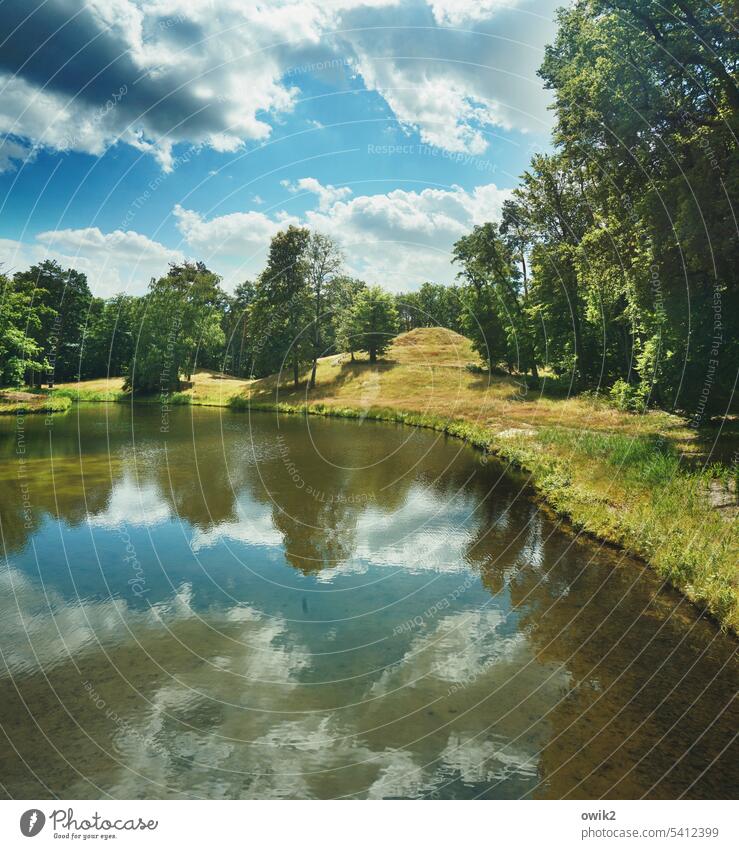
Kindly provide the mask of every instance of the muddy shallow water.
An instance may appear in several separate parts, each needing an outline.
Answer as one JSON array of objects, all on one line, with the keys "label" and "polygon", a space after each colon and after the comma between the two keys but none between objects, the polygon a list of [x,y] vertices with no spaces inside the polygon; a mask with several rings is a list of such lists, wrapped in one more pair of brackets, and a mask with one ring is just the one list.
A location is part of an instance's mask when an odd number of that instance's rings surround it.
[{"label": "muddy shallow water", "polygon": [[8,417],[0,423],[0,495],[4,560],[0,574],[0,785],[13,797],[413,797],[472,798],[731,797],[737,784],[736,645],[637,560],[578,535],[537,507],[521,476],[438,433],[378,423],[240,414],[198,408],[160,409],[81,404],[64,417]]}]

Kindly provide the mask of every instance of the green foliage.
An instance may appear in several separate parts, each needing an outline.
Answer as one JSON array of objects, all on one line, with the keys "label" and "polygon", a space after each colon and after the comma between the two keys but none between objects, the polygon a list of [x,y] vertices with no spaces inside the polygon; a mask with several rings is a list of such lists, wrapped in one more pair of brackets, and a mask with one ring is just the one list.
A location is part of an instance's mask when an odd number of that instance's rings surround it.
[{"label": "green foliage", "polygon": [[[33,338],[40,351],[33,362],[28,364],[27,380],[32,385],[38,382],[61,382],[78,378],[80,374],[83,334],[92,298],[85,275],[73,269],[64,269],[55,261],[47,260],[23,272],[16,273],[13,278],[14,288],[28,299],[29,307],[35,317],[29,324],[26,333]],[[45,365],[41,370],[37,366],[38,361]]]},{"label": "green foliage", "polygon": [[[532,297],[547,336],[547,363],[557,371],[571,370],[576,386],[618,385],[614,394],[628,406],[640,399],[693,413],[696,423],[707,415],[725,411],[732,397],[739,355],[739,298],[734,267],[738,237],[730,201],[739,186],[739,163],[735,149],[739,96],[735,73],[739,54],[729,6],[682,0],[658,4],[644,0],[578,0],[559,12],[559,29],[554,43],[547,48],[540,74],[554,94],[556,152],[550,156],[535,156],[513,197],[517,220],[525,225],[516,237],[533,264]],[[639,388],[633,399],[618,380]]]},{"label": "green foliage", "polygon": [[129,392],[120,391],[108,389],[90,389],[82,387],[78,384],[74,388],[62,387],[52,390],[54,398],[66,398],[73,402],[115,402],[130,401],[131,397]]},{"label": "green foliage", "polygon": [[418,291],[398,294],[394,299],[402,330],[407,332],[418,327],[443,327],[458,332],[462,332],[462,293],[459,287],[424,282]]},{"label": "green foliage", "polygon": [[25,374],[29,371],[41,371],[49,367],[43,356],[42,346],[33,338],[33,332],[40,328],[41,320],[38,309],[34,308],[32,295],[23,288],[18,288],[15,283],[4,275],[0,275],[0,381],[1,385],[19,386],[23,383]]},{"label": "green foliage", "polygon": [[224,351],[221,358],[221,366],[222,370],[238,376],[248,376],[251,368],[251,350],[255,340],[252,330],[251,314],[250,308],[256,296],[256,285],[250,281],[245,281],[237,286],[232,297],[227,296],[225,309],[222,320],[225,342]]},{"label": "green foliage", "polygon": [[332,281],[328,290],[327,299],[331,306],[331,324],[333,339],[333,348],[338,351],[349,352],[353,361],[356,348],[356,341],[352,329],[352,310],[355,300],[360,293],[366,289],[364,281],[345,276],[339,276]]},{"label": "green foliage", "polygon": [[313,351],[310,387],[315,387],[318,358],[333,348],[334,338],[331,306],[326,307],[327,290],[333,280],[338,277],[343,263],[343,255],[334,241],[324,234],[313,232],[308,239],[307,253],[308,278],[314,307],[312,331],[313,339]]},{"label": "green foliage", "polygon": [[222,349],[225,340],[221,322],[224,294],[219,285],[219,278],[200,263],[171,264],[168,275],[151,282],[148,293],[137,306],[135,322],[138,330],[134,343],[134,350],[125,385],[141,393],[169,393],[179,388],[181,376],[189,379],[198,362],[198,356],[209,356]]},{"label": "green foliage", "polygon": [[297,387],[301,368],[313,359],[314,345],[311,326],[314,317],[308,279],[309,267],[307,254],[310,236],[308,229],[291,226],[286,230],[276,233],[271,242],[267,266],[258,281],[250,313],[254,343],[252,349],[252,375],[262,376],[287,369],[291,371],[293,380]]},{"label": "green foliage", "polygon": [[351,308],[346,315],[346,326],[342,328],[342,337],[349,341],[352,350],[368,352],[370,362],[376,362],[378,357],[384,354],[398,330],[398,316],[393,296],[383,290],[378,285],[361,290],[357,295]]},{"label": "green foliage", "polygon": [[462,294],[461,325],[464,333],[471,339],[475,349],[492,371],[499,363],[504,363],[510,373],[515,369],[524,372],[530,369],[537,377],[537,357],[533,313],[531,308],[525,260],[518,269],[514,256],[521,250],[517,241],[506,236],[511,218],[499,229],[490,223],[475,227],[472,232],[455,243],[452,260],[462,266],[458,276],[467,282]]},{"label": "green foliage", "polygon": [[621,378],[618,378],[609,390],[609,395],[612,402],[616,408],[625,411],[637,412],[641,413],[646,410],[647,400],[646,393],[649,389],[642,383],[635,385],[630,384]]},{"label": "green foliage", "polygon": [[82,364],[81,375],[83,379],[104,376],[121,376],[126,374],[133,355],[134,321],[136,313],[136,303],[133,297],[120,294],[106,301],[96,298],[92,300],[83,339]]}]

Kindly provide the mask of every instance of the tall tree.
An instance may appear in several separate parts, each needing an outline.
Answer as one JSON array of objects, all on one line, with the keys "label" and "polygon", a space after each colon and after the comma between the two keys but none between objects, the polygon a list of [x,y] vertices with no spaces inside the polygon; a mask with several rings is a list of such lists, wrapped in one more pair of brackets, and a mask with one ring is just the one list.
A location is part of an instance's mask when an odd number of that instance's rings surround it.
[{"label": "tall tree", "polygon": [[313,357],[310,381],[310,388],[314,388],[316,380],[317,362],[323,352],[322,345],[323,327],[330,324],[330,311],[325,313],[323,300],[327,285],[339,274],[343,261],[343,256],[337,245],[329,236],[313,231],[309,237],[306,254],[308,269],[308,276],[314,304],[313,331]]},{"label": "tall tree", "polygon": [[516,364],[527,369],[530,364],[524,357],[530,355],[531,345],[521,346],[520,339],[528,335],[516,293],[517,272],[509,248],[499,234],[495,225],[489,222],[474,228],[470,234],[459,239],[453,247],[453,261],[461,266],[459,275],[467,284],[464,300],[463,326],[475,349],[491,368],[503,359],[510,372]]},{"label": "tall tree", "polygon": [[45,260],[26,271],[14,274],[14,283],[17,289],[31,296],[34,309],[38,308],[40,324],[32,330],[35,340],[42,350],[42,358],[48,362],[48,369],[42,378],[52,387],[55,381],[62,382],[79,378],[80,372],[83,334],[92,297],[85,275],[73,269],[63,269],[57,261]]},{"label": "tall tree", "polygon": [[29,372],[42,372],[49,368],[48,363],[43,358],[43,350],[34,337],[34,333],[39,330],[42,323],[38,305],[34,307],[32,294],[22,288],[18,289],[13,281],[4,274],[0,274],[0,384],[4,385],[19,386],[23,384],[25,375]]},{"label": "tall tree", "polygon": [[225,295],[219,285],[220,279],[202,263],[171,264],[168,275],[151,282],[148,293],[138,306],[137,324],[138,330],[132,359],[127,376],[127,384],[142,393],[159,392],[165,394],[179,387],[182,375],[189,380],[198,362],[198,355],[212,356],[221,349],[225,341],[221,321],[222,311]]},{"label": "tall tree", "polygon": [[267,267],[258,280],[251,315],[253,333],[257,339],[253,351],[253,371],[258,376],[281,371],[286,363],[290,363],[294,385],[298,387],[301,368],[313,359],[314,343],[310,332],[313,319],[312,301],[308,278],[307,250],[310,234],[308,230],[291,225],[287,230],[278,232],[271,241]]},{"label": "tall tree", "polygon": [[329,285],[327,296],[328,300],[332,306],[331,319],[331,330],[333,338],[333,347],[337,350],[349,353],[353,362],[356,348],[356,342],[352,329],[353,324],[352,309],[359,294],[367,288],[365,281],[345,276],[340,276],[333,279]]},{"label": "tall tree", "polygon": [[[736,284],[737,229],[731,200],[739,188],[739,159],[736,155],[736,134],[739,127],[738,47],[732,3],[700,3],[695,0],[579,0],[560,12],[557,38],[547,50],[540,74],[554,94],[556,158],[579,185],[575,210],[584,229],[541,239],[559,253],[566,242],[571,264],[566,275],[572,278],[583,310],[579,324],[582,344],[600,337],[601,367],[596,374],[581,360],[581,371],[590,383],[620,372],[660,402],[681,409],[724,411],[732,398],[739,352],[739,288]],[[549,189],[545,180],[533,179],[522,188],[528,200]]]},{"label": "tall tree", "polygon": [[82,361],[82,378],[91,378],[105,376],[124,376],[130,364],[133,352],[135,297],[119,294],[108,300],[94,298],[90,307],[84,338]]},{"label": "tall tree", "polygon": [[247,280],[237,285],[233,297],[229,298],[223,321],[223,325],[226,342],[222,368],[239,376],[243,376],[249,374],[250,354],[252,342],[251,327],[251,315],[250,308],[256,296],[256,285],[251,281]]}]

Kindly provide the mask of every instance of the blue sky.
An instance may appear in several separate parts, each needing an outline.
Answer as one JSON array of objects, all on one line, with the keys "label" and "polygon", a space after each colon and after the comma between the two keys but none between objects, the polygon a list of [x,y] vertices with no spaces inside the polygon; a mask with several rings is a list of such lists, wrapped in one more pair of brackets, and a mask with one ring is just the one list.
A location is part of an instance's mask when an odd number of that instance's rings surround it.
[{"label": "blue sky", "polygon": [[476,224],[493,218],[534,151],[548,148],[551,119],[547,96],[536,74],[546,44],[554,38],[554,3],[501,0],[349,0],[244,2],[240,0],[45,0],[4,0],[0,52],[0,263],[12,271],[50,255],[85,272],[96,295],[144,291],[151,276],[162,274],[171,260],[187,257],[204,260],[230,286],[260,273],[271,235],[290,223],[308,225],[334,236],[343,248],[350,272],[395,290],[412,289],[427,279],[449,283],[455,275],[448,258],[453,241]]}]

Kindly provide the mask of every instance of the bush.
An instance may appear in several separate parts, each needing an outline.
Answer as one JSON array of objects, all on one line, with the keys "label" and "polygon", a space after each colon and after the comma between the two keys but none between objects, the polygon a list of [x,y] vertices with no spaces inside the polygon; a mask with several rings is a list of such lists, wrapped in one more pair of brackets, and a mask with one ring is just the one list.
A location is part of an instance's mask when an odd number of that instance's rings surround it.
[{"label": "bush", "polygon": [[645,412],[647,407],[647,400],[649,393],[649,388],[643,384],[633,385],[620,378],[613,385],[610,390],[609,394],[611,401],[619,410],[640,413]]}]

